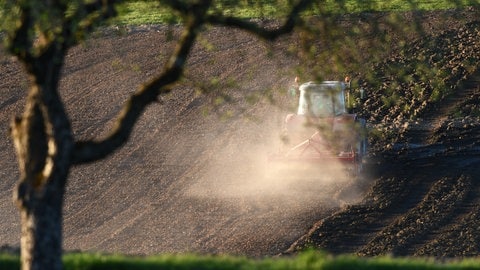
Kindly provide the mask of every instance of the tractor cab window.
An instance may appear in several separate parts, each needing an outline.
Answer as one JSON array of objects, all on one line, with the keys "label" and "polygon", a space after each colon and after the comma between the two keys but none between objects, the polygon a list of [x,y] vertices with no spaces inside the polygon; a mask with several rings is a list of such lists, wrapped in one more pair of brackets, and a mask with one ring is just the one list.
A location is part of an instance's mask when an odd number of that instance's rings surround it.
[{"label": "tractor cab window", "polygon": [[300,94],[299,105],[297,114],[302,115],[307,115],[315,117],[331,117],[345,113],[345,104],[344,93],[341,83],[333,83],[326,84],[321,84],[307,83],[301,86],[300,87]]},{"label": "tractor cab window", "polygon": [[334,107],[333,105],[332,98],[328,95],[324,93],[316,93],[314,92],[310,94],[309,99],[309,113],[316,117],[327,117],[333,115],[334,111]]}]

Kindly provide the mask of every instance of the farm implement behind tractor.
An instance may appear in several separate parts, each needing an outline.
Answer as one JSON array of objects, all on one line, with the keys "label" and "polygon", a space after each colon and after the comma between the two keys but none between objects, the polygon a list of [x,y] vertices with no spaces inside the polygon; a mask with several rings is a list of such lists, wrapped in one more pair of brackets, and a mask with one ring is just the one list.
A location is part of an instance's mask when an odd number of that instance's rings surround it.
[{"label": "farm implement behind tractor", "polygon": [[[352,175],[357,176],[363,170],[363,159],[367,151],[366,121],[355,113],[349,112],[347,106],[350,96],[350,81],[347,76],[345,82],[337,81],[324,81],[320,83],[311,82],[305,83],[292,90],[293,94],[299,97],[297,114],[287,114],[284,122],[283,135],[284,146],[275,154],[270,156],[269,160],[286,168],[295,167],[300,171],[310,169],[321,169],[315,171],[322,173],[335,166],[339,166],[345,169]],[[309,174],[305,171],[302,175]]]}]

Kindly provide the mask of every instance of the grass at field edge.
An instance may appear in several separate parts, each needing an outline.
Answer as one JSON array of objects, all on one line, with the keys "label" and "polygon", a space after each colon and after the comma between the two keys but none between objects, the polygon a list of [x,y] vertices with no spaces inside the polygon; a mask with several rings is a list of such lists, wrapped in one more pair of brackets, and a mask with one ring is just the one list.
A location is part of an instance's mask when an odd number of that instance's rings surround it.
[{"label": "grass at field edge", "polygon": [[[232,269],[273,270],[301,270],[315,269],[319,270],[350,269],[360,270],[365,269],[414,269],[418,270],[427,269],[440,269],[444,270],[455,269],[480,269],[480,259],[469,259],[440,262],[430,258],[395,258],[387,256],[368,258],[351,255],[332,256],[322,252],[310,250],[301,253],[295,256],[258,259],[251,259],[243,257],[222,255],[197,255],[189,254],[142,256],[111,255],[83,253],[70,253],[63,256],[64,268],[68,270],[139,269],[169,269],[228,270]],[[20,269],[19,256],[10,254],[0,254],[0,270]]]}]

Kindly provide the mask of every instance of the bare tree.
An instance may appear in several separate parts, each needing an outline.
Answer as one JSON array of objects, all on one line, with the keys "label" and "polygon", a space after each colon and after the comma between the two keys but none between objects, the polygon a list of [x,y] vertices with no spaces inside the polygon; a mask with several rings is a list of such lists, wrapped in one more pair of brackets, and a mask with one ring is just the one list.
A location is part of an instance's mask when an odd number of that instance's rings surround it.
[{"label": "bare tree", "polygon": [[17,152],[20,174],[20,178],[14,196],[21,213],[21,260],[23,269],[62,269],[62,211],[65,188],[71,167],[77,165],[101,160],[114,152],[127,142],[137,121],[147,106],[156,102],[160,95],[167,93],[181,76],[190,51],[204,25],[220,25],[242,29],[252,33],[262,39],[273,40],[282,35],[291,32],[300,22],[299,13],[309,5],[310,0],[299,0],[293,5],[284,24],[275,29],[266,29],[250,21],[223,15],[217,12],[211,12],[213,0],[184,1],[178,0],[163,0],[159,2],[173,10],[182,18],[184,30],[175,50],[161,72],[143,84],[125,103],[112,129],[107,137],[99,140],[79,141],[74,138],[68,114],[60,97],[58,84],[61,77],[61,72],[68,49],[74,46],[92,32],[98,24],[116,15],[114,5],[122,1],[110,0],[85,1],[81,0],[64,1],[60,0],[21,0],[16,2],[6,1],[12,12],[9,16],[12,23],[6,36],[8,43],[8,50],[20,60],[29,77],[29,87],[27,100],[23,115],[15,118],[11,124],[11,135]]}]

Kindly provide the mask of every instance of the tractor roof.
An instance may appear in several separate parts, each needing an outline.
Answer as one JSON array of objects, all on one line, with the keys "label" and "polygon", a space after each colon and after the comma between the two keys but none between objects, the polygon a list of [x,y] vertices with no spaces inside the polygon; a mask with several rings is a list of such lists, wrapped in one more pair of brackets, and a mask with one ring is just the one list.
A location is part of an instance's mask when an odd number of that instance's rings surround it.
[{"label": "tractor roof", "polygon": [[316,91],[320,92],[324,91],[328,89],[337,88],[341,88],[339,89],[344,90],[346,86],[344,82],[336,81],[324,81],[320,83],[311,81],[300,85],[299,91]]}]

